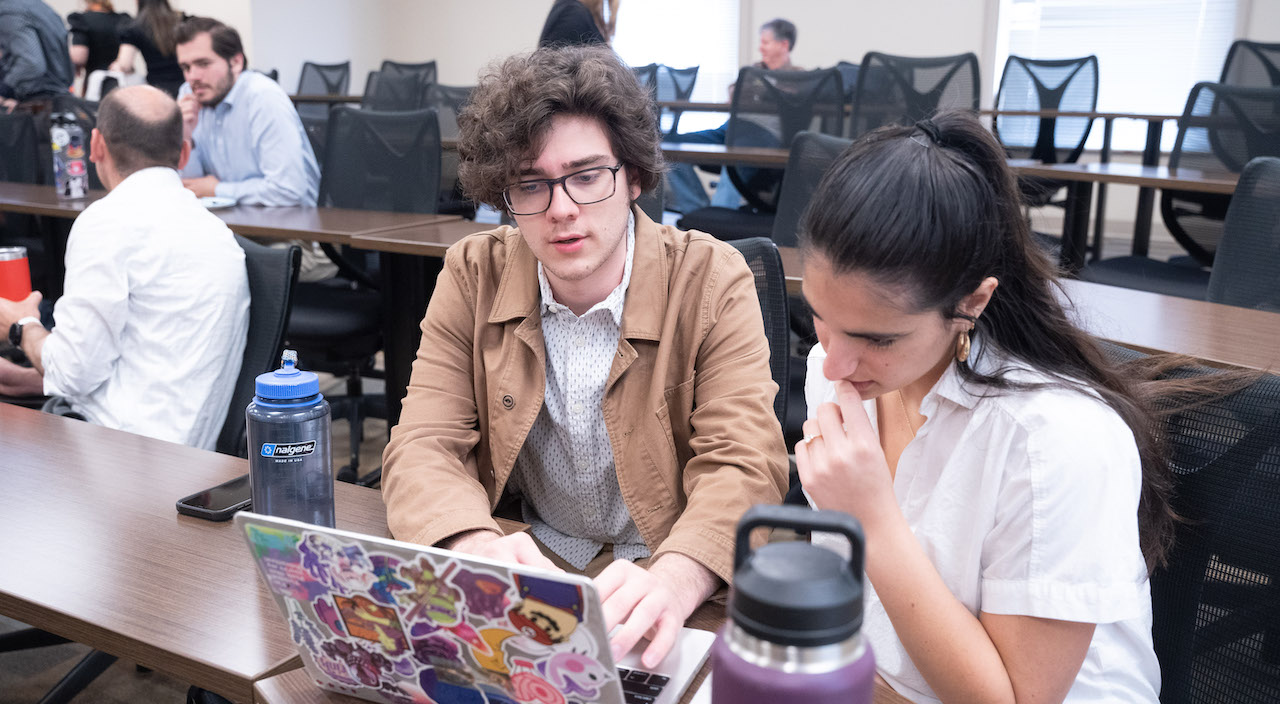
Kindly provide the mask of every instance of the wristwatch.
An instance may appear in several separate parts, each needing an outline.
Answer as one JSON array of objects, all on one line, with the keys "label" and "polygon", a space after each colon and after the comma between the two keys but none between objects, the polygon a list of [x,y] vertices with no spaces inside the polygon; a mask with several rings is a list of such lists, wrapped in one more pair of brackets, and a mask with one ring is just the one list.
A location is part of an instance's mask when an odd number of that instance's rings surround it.
[{"label": "wristwatch", "polygon": [[23,331],[25,326],[32,323],[39,324],[41,320],[32,316],[27,316],[20,319],[11,325],[8,332],[8,340],[14,346],[20,348],[23,336]]}]

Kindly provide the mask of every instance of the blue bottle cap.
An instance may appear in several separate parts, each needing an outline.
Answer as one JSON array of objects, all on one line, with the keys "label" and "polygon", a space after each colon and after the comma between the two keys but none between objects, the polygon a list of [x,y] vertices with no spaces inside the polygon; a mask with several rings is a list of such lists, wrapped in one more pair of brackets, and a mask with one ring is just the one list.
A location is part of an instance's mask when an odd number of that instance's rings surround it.
[{"label": "blue bottle cap", "polygon": [[284,400],[305,398],[316,395],[320,392],[318,377],[315,373],[297,369],[297,353],[293,350],[284,350],[282,357],[282,367],[277,370],[259,375],[255,382],[255,392],[258,397],[269,400]]}]

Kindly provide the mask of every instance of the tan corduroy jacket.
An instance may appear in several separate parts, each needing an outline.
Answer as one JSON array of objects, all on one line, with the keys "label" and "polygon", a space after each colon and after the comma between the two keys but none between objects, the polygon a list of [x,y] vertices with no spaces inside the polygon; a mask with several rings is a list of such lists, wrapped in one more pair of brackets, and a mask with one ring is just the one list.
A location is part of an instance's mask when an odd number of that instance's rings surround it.
[{"label": "tan corduroy jacket", "polygon": [[[735,525],[745,510],[756,503],[779,503],[787,486],[787,461],[781,431],[771,405],[777,388],[770,375],[769,351],[752,274],[737,250],[708,236],[656,224],[636,208],[636,233],[632,275],[625,302],[617,354],[607,381],[603,410],[623,500],[654,557],[673,550],[697,561],[728,582],[731,578]],[[383,493],[395,538],[432,545],[468,529],[498,529],[491,516],[544,399],[545,351],[541,328],[536,260],[517,229],[503,227],[468,237],[449,249],[422,325],[422,340],[399,422],[384,453]]]}]

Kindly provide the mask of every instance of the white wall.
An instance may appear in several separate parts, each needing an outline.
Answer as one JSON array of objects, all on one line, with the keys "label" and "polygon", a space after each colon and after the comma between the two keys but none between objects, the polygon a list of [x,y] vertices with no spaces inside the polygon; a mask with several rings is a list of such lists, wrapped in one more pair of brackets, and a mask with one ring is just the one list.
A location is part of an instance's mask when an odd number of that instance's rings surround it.
[{"label": "white wall", "polygon": [[866,52],[873,50],[909,56],[939,56],[973,52],[978,55],[983,82],[982,95],[987,99],[992,47],[987,46],[988,25],[994,25],[996,18],[988,0],[899,0],[892,2],[877,0],[743,0],[743,23],[747,40],[742,52],[753,62],[759,61],[757,28],[766,22],[779,16],[797,25],[797,39],[792,58],[797,65],[808,67],[831,66],[841,60],[858,63]]},{"label": "white wall", "polygon": [[1242,37],[1250,40],[1269,42],[1280,42],[1280,0],[1241,0],[1250,4]]}]

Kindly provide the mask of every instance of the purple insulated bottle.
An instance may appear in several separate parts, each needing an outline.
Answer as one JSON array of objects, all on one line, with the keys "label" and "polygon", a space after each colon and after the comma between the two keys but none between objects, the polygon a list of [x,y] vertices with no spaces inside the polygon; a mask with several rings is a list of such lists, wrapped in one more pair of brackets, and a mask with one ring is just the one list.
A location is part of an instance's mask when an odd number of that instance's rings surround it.
[{"label": "purple insulated bottle", "polygon": [[[875,668],[871,647],[861,638],[863,539],[860,526],[854,517],[835,511],[816,511],[794,506],[756,506],[745,513],[736,533],[735,572],[729,604],[730,619],[721,630],[712,649],[712,704],[871,704]],[[851,558],[847,561],[834,552],[802,541],[770,543],[753,552],[749,543],[750,530],[764,526],[843,534],[851,544]]]}]

